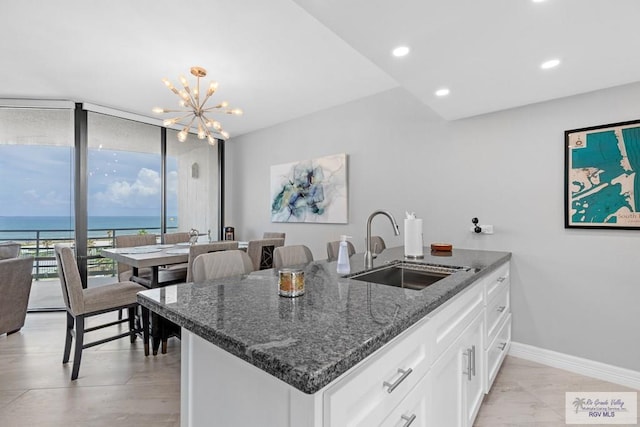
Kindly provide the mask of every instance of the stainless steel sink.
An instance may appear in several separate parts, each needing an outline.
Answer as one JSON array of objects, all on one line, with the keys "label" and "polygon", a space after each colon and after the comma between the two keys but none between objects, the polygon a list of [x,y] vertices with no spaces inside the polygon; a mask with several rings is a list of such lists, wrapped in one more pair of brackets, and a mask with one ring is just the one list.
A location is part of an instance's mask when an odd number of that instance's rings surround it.
[{"label": "stainless steel sink", "polygon": [[469,267],[446,266],[431,264],[425,264],[399,261],[397,261],[367,272],[359,273],[349,276],[350,279],[386,285],[416,290],[421,290],[458,271],[468,271]]}]

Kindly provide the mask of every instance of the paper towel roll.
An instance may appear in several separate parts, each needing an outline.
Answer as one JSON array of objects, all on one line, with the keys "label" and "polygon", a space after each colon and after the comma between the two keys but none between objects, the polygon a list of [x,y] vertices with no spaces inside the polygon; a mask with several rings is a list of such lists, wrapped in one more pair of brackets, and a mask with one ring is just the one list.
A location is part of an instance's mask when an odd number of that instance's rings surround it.
[{"label": "paper towel roll", "polygon": [[422,219],[413,218],[404,219],[404,245],[405,257],[410,258],[423,258],[423,242]]}]

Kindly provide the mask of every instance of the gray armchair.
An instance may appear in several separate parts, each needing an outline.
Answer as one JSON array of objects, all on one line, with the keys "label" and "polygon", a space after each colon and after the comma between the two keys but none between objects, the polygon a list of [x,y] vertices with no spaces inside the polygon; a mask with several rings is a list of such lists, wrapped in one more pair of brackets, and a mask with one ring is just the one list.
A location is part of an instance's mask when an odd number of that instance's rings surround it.
[{"label": "gray armchair", "polygon": [[20,249],[21,247],[19,243],[13,242],[0,242],[0,260],[4,259],[15,258],[19,257]]},{"label": "gray armchair", "polygon": [[0,260],[0,299],[0,334],[11,334],[20,330],[24,324],[32,282],[32,278],[33,258],[29,257],[27,258],[11,258]]}]

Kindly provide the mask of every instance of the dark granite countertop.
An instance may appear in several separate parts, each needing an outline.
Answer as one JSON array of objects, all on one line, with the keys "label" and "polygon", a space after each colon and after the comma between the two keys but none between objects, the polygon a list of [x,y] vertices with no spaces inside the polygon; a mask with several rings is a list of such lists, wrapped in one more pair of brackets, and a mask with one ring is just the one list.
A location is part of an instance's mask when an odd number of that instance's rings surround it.
[{"label": "dark granite countertop", "polygon": [[[315,393],[472,283],[510,259],[511,254],[507,252],[455,249],[447,255],[432,256],[425,247],[425,258],[419,262],[452,266],[472,267],[471,271],[459,271],[420,291],[406,289],[343,278],[336,274],[336,262],[317,261],[305,266],[305,295],[294,298],[279,297],[277,272],[270,270],[255,272],[247,276],[217,280],[213,282],[180,284],[141,292],[137,297],[141,304],[219,347],[306,393]],[[374,260],[374,267],[403,258],[403,247],[387,249]],[[352,273],[364,270],[363,254],[356,254],[350,259]]]}]

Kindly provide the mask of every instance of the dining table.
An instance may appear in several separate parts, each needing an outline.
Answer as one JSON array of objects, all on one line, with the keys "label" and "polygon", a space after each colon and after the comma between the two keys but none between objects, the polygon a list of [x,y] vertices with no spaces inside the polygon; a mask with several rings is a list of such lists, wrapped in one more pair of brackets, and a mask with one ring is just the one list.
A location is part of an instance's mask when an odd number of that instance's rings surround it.
[{"label": "dining table", "polygon": [[[171,269],[171,266],[188,263],[190,243],[186,242],[175,244],[161,244],[144,246],[117,248],[107,248],[101,250],[101,256],[112,259],[118,262],[132,266],[132,275],[129,280],[140,284],[150,289],[156,288],[185,281],[179,270]],[[163,343],[162,354],[166,353],[166,340],[172,329],[180,330],[169,321],[156,314],[152,314],[151,325],[152,346],[153,354],[156,356],[161,342]],[[142,268],[151,268],[151,276],[144,277],[139,273]],[[161,272],[168,280],[160,280]]]}]

